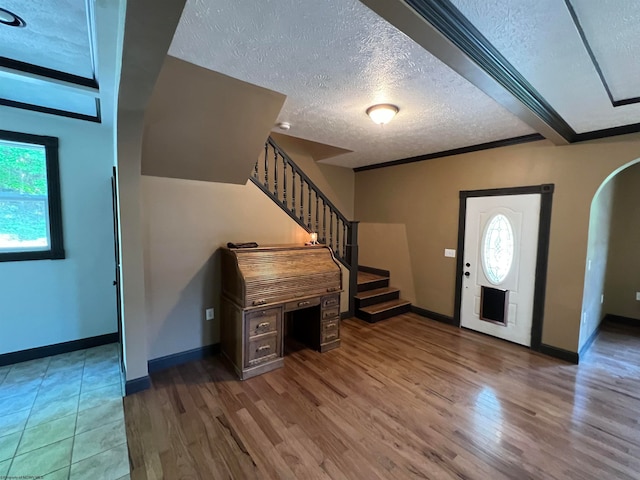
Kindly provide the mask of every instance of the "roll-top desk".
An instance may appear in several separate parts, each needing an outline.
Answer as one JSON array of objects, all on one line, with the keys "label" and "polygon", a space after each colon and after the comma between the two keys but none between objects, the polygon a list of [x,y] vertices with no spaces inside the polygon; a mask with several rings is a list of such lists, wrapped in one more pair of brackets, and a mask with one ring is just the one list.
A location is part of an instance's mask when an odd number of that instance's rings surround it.
[{"label": "roll-top desk", "polygon": [[283,366],[285,322],[291,322],[287,329],[298,339],[321,352],[340,347],[340,293],[342,289],[341,269],[329,248],[321,245],[307,246],[286,246],[237,249],[222,248],[221,348],[224,355],[232,362],[239,378],[246,379]]}]

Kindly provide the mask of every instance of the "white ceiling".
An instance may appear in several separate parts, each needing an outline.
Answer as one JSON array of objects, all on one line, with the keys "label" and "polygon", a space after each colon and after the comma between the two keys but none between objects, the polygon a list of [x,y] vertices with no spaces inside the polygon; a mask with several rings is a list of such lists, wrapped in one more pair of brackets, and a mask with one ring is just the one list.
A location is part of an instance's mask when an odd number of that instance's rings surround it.
[{"label": "white ceiling", "polygon": [[[347,167],[357,167],[536,133],[533,129],[436,58],[425,49],[356,0],[265,0],[261,2],[231,2],[224,0],[188,0],[169,52],[171,55],[215,71],[286,94],[288,98],[278,120],[292,123],[291,135],[354,151],[325,161]],[[614,107],[567,6],[571,4],[615,100],[640,96],[640,63],[635,59],[640,43],[640,13],[635,0],[490,0],[450,0],[550,104],[577,134],[640,122],[640,103]],[[363,112],[374,103],[392,103],[400,106],[400,114],[383,129],[371,123]]]},{"label": "white ceiling", "polygon": [[[121,58],[125,0],[100,1],[96,0],[0,0],[0,7],[19,15],[26,23],[25,27],[17,28],[0,24],[0,105],[0,109],[19,108],[38,111],[45,115],[66,116],[82,120],[98,121],[109,127],[114,124]],[[28,66],[16,65],[15,61],[28,64]]]},{"label": "white ceiling", "polygon": [[[541,132],[551,138],[554,134],[522,104],[512,96],[507,100],[459,66],[460,51],[453,54],[422,40],[418,44],[357,0],[263,0],[258,3],[223,0],[188,0],[169,53],[188,62],[285,94],[288,98],[277,120],[290,122],[292,136],[352,151],[323,161],[352,168],[481,144]],[[577,133],[640,123],[640,103],[614,107],[586,45],[590,48],[615,101],[640,96],[640,66],[636,53],[640,44],[640,15],[636,0],[448,0],[462,12]],[[38,87],[17,77],[25,73],[0,66],[0,98],[84,113],[92,110],[91,102],[98,97],[112,118],[119,71],[120,40],[124,0],[69,0],[2,0],[1,6],[25,18],[28,27],[20,29],[0,25],[0,56],[79,76],[100,79],[100,90],[91,91],[38,75]],[[364,113],[374,103],[394,103],[401,109],[397,117],[385,127],[374,125]],[[408,8],[402,0],[361,0],[369,4],[383,4],[382,14],[388,19],[393,8]],[[585,36],[583,40],[568,7],[572,8]],[[415,32],[393,21],[415,38]]]},{"label": "white ceiling", "polygon": [[571,0],[570,3],[575,11],[590,46],[608,84],[615,100],[619,100],[640,97],[640,61],[638,61],[638,51],[640,51],[640,36],[638,32],[640,24],[640,6],[637,0]]},{"label": "white ceiling", "polygon": [[[558,0],[450,0],[462,13],[538,91],[575,131],[580,133],[640,122],[640,104],[613,107],[564,2]],[[633,47],[632,36],[636,45],[640,38],[638,4],[637,0],[572,0],[581,19],[589,17],[589,25],[599,21],[602,26],[598,28],[589,28],[588,38],[590,42],[600,46],[600,58],[610,60],[609,71],[617,70],[619,74],[631,80],[631,87],[640,94],[638,71],[637,48],[626,55],[614,54],[616,50],[623,51],[616,44]],[[619,28],[626,22],[631,22],[635,29],[616,30],[616,22]]]},{"label": "white ceiling", "polygon": [[[267,0],[260,2],[231,2],[224,0],[188,0],[169,52],[174,56],[204,67],[288,95],[278,120],[292,123],[290,135],[354,151],[324,162],[350,167],[356,167],[534,133],[532,129],[362,4],[356,0]],[[373,124],[364,112],[368,106],[378,103],[394,103],[401,109],[398,116],[384,128]]]},{"label": "white ceiling", "polygon": [[89,17],[86,0],[1,0],[0,6],[21,17],[27,24],[25,28],[12,28],[4,26],[0,30],[0,56],[90,79],[94,79],[94,69],[91,49],[90,26],[94,22]]}]

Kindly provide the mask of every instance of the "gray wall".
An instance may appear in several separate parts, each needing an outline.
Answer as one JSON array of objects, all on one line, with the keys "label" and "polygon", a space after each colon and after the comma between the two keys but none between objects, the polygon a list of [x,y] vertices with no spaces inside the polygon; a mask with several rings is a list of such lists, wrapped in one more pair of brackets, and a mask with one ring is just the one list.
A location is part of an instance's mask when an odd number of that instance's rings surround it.
[{"label": "gray wall", "polygon": [[64,242],[67,256],[66,260],[54,260],[7,262],[0,263],[0,354],[117,332],[115,293],[113,285],[115,263],[114,259],[111,188],[112,167],[114,162],[113,131],[103,125],[4,107],[0,107],[0,129],[33,134],[58,137]]}]

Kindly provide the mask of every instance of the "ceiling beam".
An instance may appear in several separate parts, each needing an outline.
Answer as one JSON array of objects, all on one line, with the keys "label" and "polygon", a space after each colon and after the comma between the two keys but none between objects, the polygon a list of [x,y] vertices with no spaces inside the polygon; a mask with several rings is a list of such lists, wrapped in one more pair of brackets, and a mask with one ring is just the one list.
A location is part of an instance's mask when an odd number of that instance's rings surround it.
[{"label": "ceiling beam", "polygon": [[364,4],[408,36],[468,81],[484,92],[536,131],[557,145],[568,144],[575,138],[576,133],[564,120],[527,81],[467,19],[447,0],[359,0]]},{"label": "ceiling beam", "polygon": [[94,97],[99,97],[99,89],[95,87],[79,84],[64,80],[41,75],[36,73],[28,72],[17,70],[4,66],[0,65],[0,78],[9,79],[32,84],[38,87],[51,86],[73,93],[86,95]]}]

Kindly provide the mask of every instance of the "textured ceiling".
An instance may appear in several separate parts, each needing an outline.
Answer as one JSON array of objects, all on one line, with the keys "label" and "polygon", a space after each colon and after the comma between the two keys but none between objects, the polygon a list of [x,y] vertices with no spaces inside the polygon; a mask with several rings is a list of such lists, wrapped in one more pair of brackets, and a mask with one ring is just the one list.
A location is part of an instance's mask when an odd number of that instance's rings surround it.
[{"label": "textured ceiling", "polygon": [[[292,123],[290,135],[354,151],[325,161],[348,167],[356,167],[534,133],[532,129],[356,0],[267,0],[260,2],[230,2],[222,0],[188,0],[169,53],[184,60],[287,95],[287,99],[278,120]],[[378,103],[394,103],[401,111],[391,123],[383,127],[375,125],[365,114],[366,107]]]},{"label": "textured ceiling", "polygon": [[637,57],[640,46],[640,8],[637,0],[569,0],[578,18],[587,40],[600,67],[614,99],[619,100],[640,97],[640,63]]},{"label": "textured ceiling", "polygon": [[[613,107],[611,102],[583,43],[566,5],[560,0],[450,0],[533,86],[568,123],[578,133],[602,129],[640,122],[640,104]],[[640,34],[638,27],[638,2],[634,0],[574,0],[578,14],[587,12],[591,20],[603,24],[598,28],[589,28],[589,40],[608,52],[603,57],[622,51],[616,44],[637,45]],[[618,53],[610,58],[612,65],[607,66],[607,70],[617,70],[620,75],[632,79],[632,85],[638,86],[638,66],[637,57],[632,50],[627,57]],[[623,11],[615,13],[625,4],[634,28],[615,29],[615,21],[621,27],[627,20]]]},{"label": "textured ceiling", "polygon": [[94,75],[87,8],[87,2],[83,0],[1,0],[0,6],[20,16],[26,23],[25,28],[14,28],[0,25],[0,56],[43,67],[92,79]]}]

